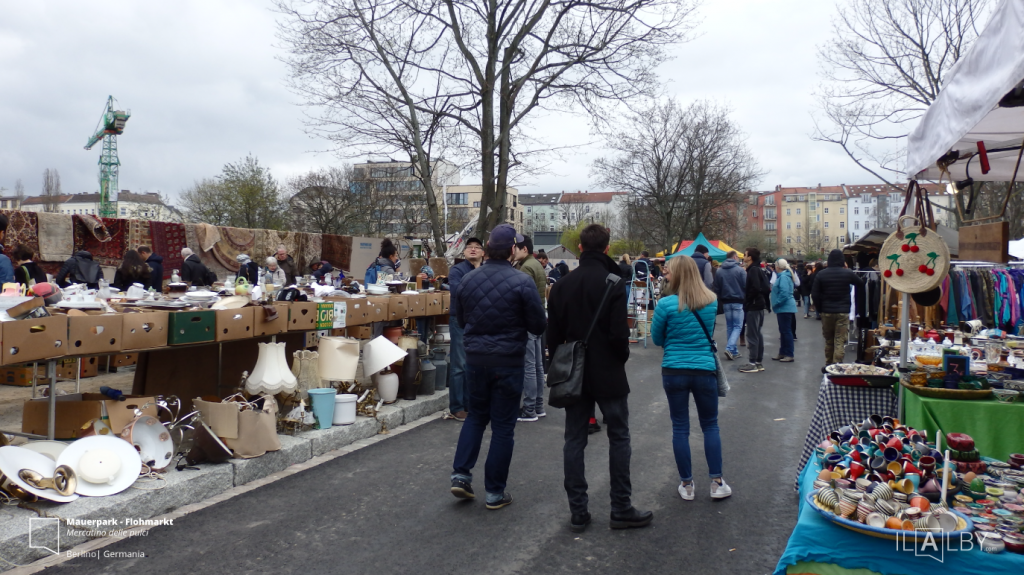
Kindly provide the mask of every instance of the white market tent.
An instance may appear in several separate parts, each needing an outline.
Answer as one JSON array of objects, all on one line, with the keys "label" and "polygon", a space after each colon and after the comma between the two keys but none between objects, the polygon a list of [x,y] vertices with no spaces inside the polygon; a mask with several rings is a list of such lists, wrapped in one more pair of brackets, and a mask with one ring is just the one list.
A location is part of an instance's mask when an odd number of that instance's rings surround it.
[{"label": "white market tent", "polygon": [[[935,162],[950,151],[959,151],[959,160],[950,165],[946,182],[966,179],[968,170],[971,178],[978,181],[1010,181],[1017,163],[1020,147],[1024,141],[1024,95],[1020,91],[1024,73],[1024,3],[1020,0],[1003,0],[994,11],[988,23],[967,54],[957,62],[947,75],[947,81],[908,139],[907,179],[938,180],[943,177]],[[987,150],[991,170],[983,175],[979,153],[979,140]],[[1000,107],[1000,101],[1016,88],[1015,102],[1006,102]],[[1018,175],[1018,181],[1024,177],[1023,169]]]}]

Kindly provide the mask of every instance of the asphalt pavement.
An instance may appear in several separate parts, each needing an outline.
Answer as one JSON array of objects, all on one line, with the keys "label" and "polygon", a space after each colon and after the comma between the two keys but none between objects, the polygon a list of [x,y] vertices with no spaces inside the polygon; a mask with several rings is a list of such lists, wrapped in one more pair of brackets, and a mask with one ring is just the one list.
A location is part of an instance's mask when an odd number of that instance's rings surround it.
[{"label": "asphalt pavement", "polygon": [[[687,503],[677,495],[678,478],[671,448],[671,426],[660,376],[661,348],[634,344],[629,362],[633,501],[638,508],[654,510],[654,523],[646,529],[609,530],[607,439],[603,434],[590,436],[586,466],[593,523],[583,535],[569,532],[569,511],[562,483],[563,412],[549,407],[548,416],[535,423],[518,423],[508,490],[515,498],[513,505],[497,511],[486,511],[483,500],[483,465],[489,433],[475,473],[476,501],[458,501],[449,493],[451,464],[461,423],[438,420],[175,520],[172,526],[151,528],[147,536],[127,539],[101,549],[99,558],[76,558],[45,571],[56,573],[241,573],[450,573],[455,574],[636,573],[772,573],[797,518],[797,498],[791,486],[820,382],[823,348],[819,321],[798,317],[796,363],[783,364],[769,360],[779,350],[776,316],[765,317],[765,372],[744,375],[735,371],[742,361],[727,362],[732,391],[719,405],[725,477],[733,490],[732,498],[712,502],[696,412],[691,403],[691,442],[697,498]],[[719,316],[716,337],[724,350],[724,318]],[[146,557],[109,557],[109,553],[142,551]]]}]

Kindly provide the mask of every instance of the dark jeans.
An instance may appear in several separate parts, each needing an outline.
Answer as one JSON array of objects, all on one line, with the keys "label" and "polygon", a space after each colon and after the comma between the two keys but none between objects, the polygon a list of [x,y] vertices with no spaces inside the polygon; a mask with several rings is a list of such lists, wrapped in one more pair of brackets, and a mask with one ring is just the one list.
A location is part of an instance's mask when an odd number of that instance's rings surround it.
[{"label": "dark jeans", "polygon": [[460,477],[472,482],[472,470],[478,458],[485,429],[491,424],[492,435],[485,465],[485,487],[488,494],[503,494],[507,483],[508,473],[514,445],[514,430],[519,413],[520,399],[523,388],[524,367],[487,367],[467,365],[466,371],[470,405],[469,414],[463,425],[459,438],[454,460],[452,477]]},{"label": "dark jeans", "polygon": [[763,321],[765,312],[763,309],[758,311],[747,311],[745,315],[746,323],[746,333],[749,363],[761,363],[763,360],[764,342],[762,334]]},{"label": "dark jeans", "polygon": [[793,324],[796,313],[776,313],[780,335],[780,355],[786,357],[794,357],[794,337]]},{"label": "dark jeans", "polygon": [[469,403],[466,381],[466,358],[463,329],[458,324],[456,318],[452,316],[449,325],[449,330],[451,338],[448,379],[449,393],[449,409],[452,414],[462,411],[468,411]]},{"label": "dark jeans", "polygon": [[679,475],[681,481],[688,482],[692,480],[691,454],[689,444],[690,427],[689,422],[689,395],[693,395],[703,436],[705,456],[711,478],[722,477],[722,449],[718,421],[718,387],[716,375],[697,376],[683,375],[676,376],[663,375],[663,385],[669,404],[673,433],[672,437],[673,449]]},{"label": "dark jeans", "polygon": [[564,485],[568,498],[571,514],[581,514],[588,511],[587,482],[585,476],[584,452],[588,442],[588,423],[594,412],[595,400],[602,412],[609,440],[609,463],[611,512],[623,512],[631,509],[631,493],[630,470],[631,449],[628,422],[628,395],[617,398],[594,400],[586,397],[576,404],[566,408],[564,455]]}]

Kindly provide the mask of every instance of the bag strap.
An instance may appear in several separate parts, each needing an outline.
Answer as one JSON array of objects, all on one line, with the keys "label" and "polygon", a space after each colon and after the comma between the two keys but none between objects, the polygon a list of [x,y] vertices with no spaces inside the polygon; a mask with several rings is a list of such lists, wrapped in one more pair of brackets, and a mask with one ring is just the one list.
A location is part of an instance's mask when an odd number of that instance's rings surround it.
[{"label": "bag strap", "polygon": [[706,326],[700,316],[696,311],[690,310],[697,320],[705,334],[709,342],[709,344],[713,344],[713,340]]},{"label": "bag strap", "polygon": [[608,284],[597,309],[594,314],[593,318],[583,342],[585,346],[587,344],[606,303],[614,287],[621,281],[621,277],[611,273],[610,272],[606,280],[607,284]]}]

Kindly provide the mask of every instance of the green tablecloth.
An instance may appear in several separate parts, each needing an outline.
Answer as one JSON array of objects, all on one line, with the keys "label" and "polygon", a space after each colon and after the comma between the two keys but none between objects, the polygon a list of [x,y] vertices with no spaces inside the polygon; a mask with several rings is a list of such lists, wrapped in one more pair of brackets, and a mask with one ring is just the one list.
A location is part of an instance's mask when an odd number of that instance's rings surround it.
[{"label": "green tablecloth", "polygon": [[912,428],[929,430],[930,440],[937,428],[944,433],[956,432],[969,434],[975,441],[976,447],[982,455],[1006,461],[1010,453],[1024,453],[1024,403],[1003,404],[994,399],[982,400],[953,400],[922,397],[905,390],[904,397],[905,421]]}]

